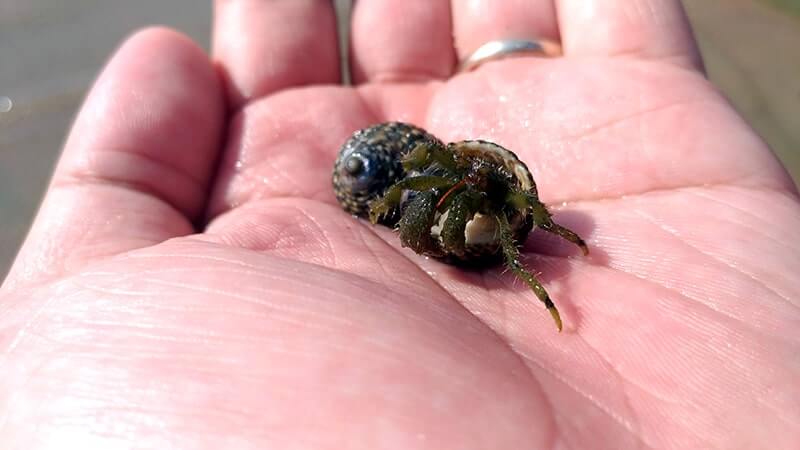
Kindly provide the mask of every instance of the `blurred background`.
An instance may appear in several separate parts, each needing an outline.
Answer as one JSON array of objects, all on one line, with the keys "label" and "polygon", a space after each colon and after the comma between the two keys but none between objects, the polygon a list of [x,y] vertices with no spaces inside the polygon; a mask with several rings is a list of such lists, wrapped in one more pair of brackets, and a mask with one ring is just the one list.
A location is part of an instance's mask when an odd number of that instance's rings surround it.
[{"label": "blurred background", "polygon": [[[137,28],[151,24],[164,24],[181,30],[208,48],[211,14],[210,3],[192,0],[73,0],[58,2],[47,0],[0,0],[0,276],[2,280],[26,232],[41,197],[73,116],[91,83],[108,56],[125,36]],[[726,93],[736,107],[762,135],[776,152],[798,183],[800,179],[800,0],[683,0],[695,29],[711,79]],[[350,0],[336,0],[338,11],[346,12]]]}]

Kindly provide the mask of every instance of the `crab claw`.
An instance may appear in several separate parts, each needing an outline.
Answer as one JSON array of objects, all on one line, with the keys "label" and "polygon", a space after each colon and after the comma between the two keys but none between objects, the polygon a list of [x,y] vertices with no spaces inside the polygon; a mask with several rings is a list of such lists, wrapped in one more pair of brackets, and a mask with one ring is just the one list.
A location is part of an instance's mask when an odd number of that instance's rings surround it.
[{"label": "crab claw", "polygon": [[381,219],[389,214],[391,209],[383,199],[379,199],[370,203],[369,208],[369,219],[372,224],[377,224]]},{"label": "crab claw", "polygon": [[560,317],[560,315],[557,309],[554,306],[552,307],[547,308],[549,313],[550,313],[556,324],[558,331],[561,332],[562,330],[562,321]]}]

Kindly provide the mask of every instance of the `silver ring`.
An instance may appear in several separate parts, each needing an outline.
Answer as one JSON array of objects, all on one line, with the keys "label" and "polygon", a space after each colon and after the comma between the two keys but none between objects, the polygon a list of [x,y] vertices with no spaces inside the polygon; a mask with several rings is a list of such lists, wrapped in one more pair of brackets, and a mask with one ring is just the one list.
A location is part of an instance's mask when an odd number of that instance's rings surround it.
[{"label": "silver ring", "polygon": [[561,45],[556,42],[542,39],[538,40],[507,39],[490,41],[484,44],[476,50],[467,58],[462,61],[460,65],[459,71],[464,72],[473,70],[482,64],[491,61],[511,57],[527,56],[550,57],[562,56]]}]

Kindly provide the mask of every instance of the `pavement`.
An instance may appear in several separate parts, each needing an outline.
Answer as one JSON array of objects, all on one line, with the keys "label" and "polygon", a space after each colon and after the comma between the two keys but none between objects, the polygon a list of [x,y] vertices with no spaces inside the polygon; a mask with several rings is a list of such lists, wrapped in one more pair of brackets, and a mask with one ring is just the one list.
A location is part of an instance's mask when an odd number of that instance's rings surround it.
[{"label": "pavement", "polygon": [[[118,43],[133,30],[149,24],[163,24],[179,29],[206,46],[209,40],[210,5],[192,0],[71,0],[67,3],[45,0],[21,1],[0,1],[0,280],[4,276],[25,234],[46,186],[54,163],[75,112],[96,74]],[[761,134],[784,162],[796,181],[800,181],[800,18],[800,0],[684,0],[700,43],[710,77],[729,97],[734,105]]]}]

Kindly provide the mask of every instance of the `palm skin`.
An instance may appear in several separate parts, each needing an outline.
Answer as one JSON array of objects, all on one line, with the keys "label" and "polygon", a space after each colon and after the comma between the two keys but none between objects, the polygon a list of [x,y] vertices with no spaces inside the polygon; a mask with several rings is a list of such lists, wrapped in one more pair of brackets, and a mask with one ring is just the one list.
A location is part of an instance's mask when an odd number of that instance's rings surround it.
[{"label": "palm skin", "polygon": [[[228,120],[216,179],[211,186],[203,231],[192,235],[191,217],[172,203],[132,192],[112,229],[159,221],[164,235],[134,234],[87,259],[76,256],[46,277],[26,278],[24,261],[10,274],[0,304],[0,434],[2,442],[34,442],[43,448],[72,439],[77,443],[110,445],[135,436],[137,447],[248,448],[756,448],[789,448],[800,439],[798,336],[800,209],[794,189],[769,151],[700,74],[664,62],[606,58],[526,59],[499,61],[447,81],[294,88],[250,102]],[[566,328],[559,334],[534,294],[501,268],[467,272],[402,250],[393,231],[351,218],[335,204],[329,175],[338,147],[353,130],[388,119],[419,124],[446,141],[484,138],[513,150],[528,164],[556,221],[576,231],[589,243],[589,257],[555,238],[534,232],[525,247],[526,264],[535,269],[560,309]],[[210,116],[222,116],[222,104],[209,96]]]}]

